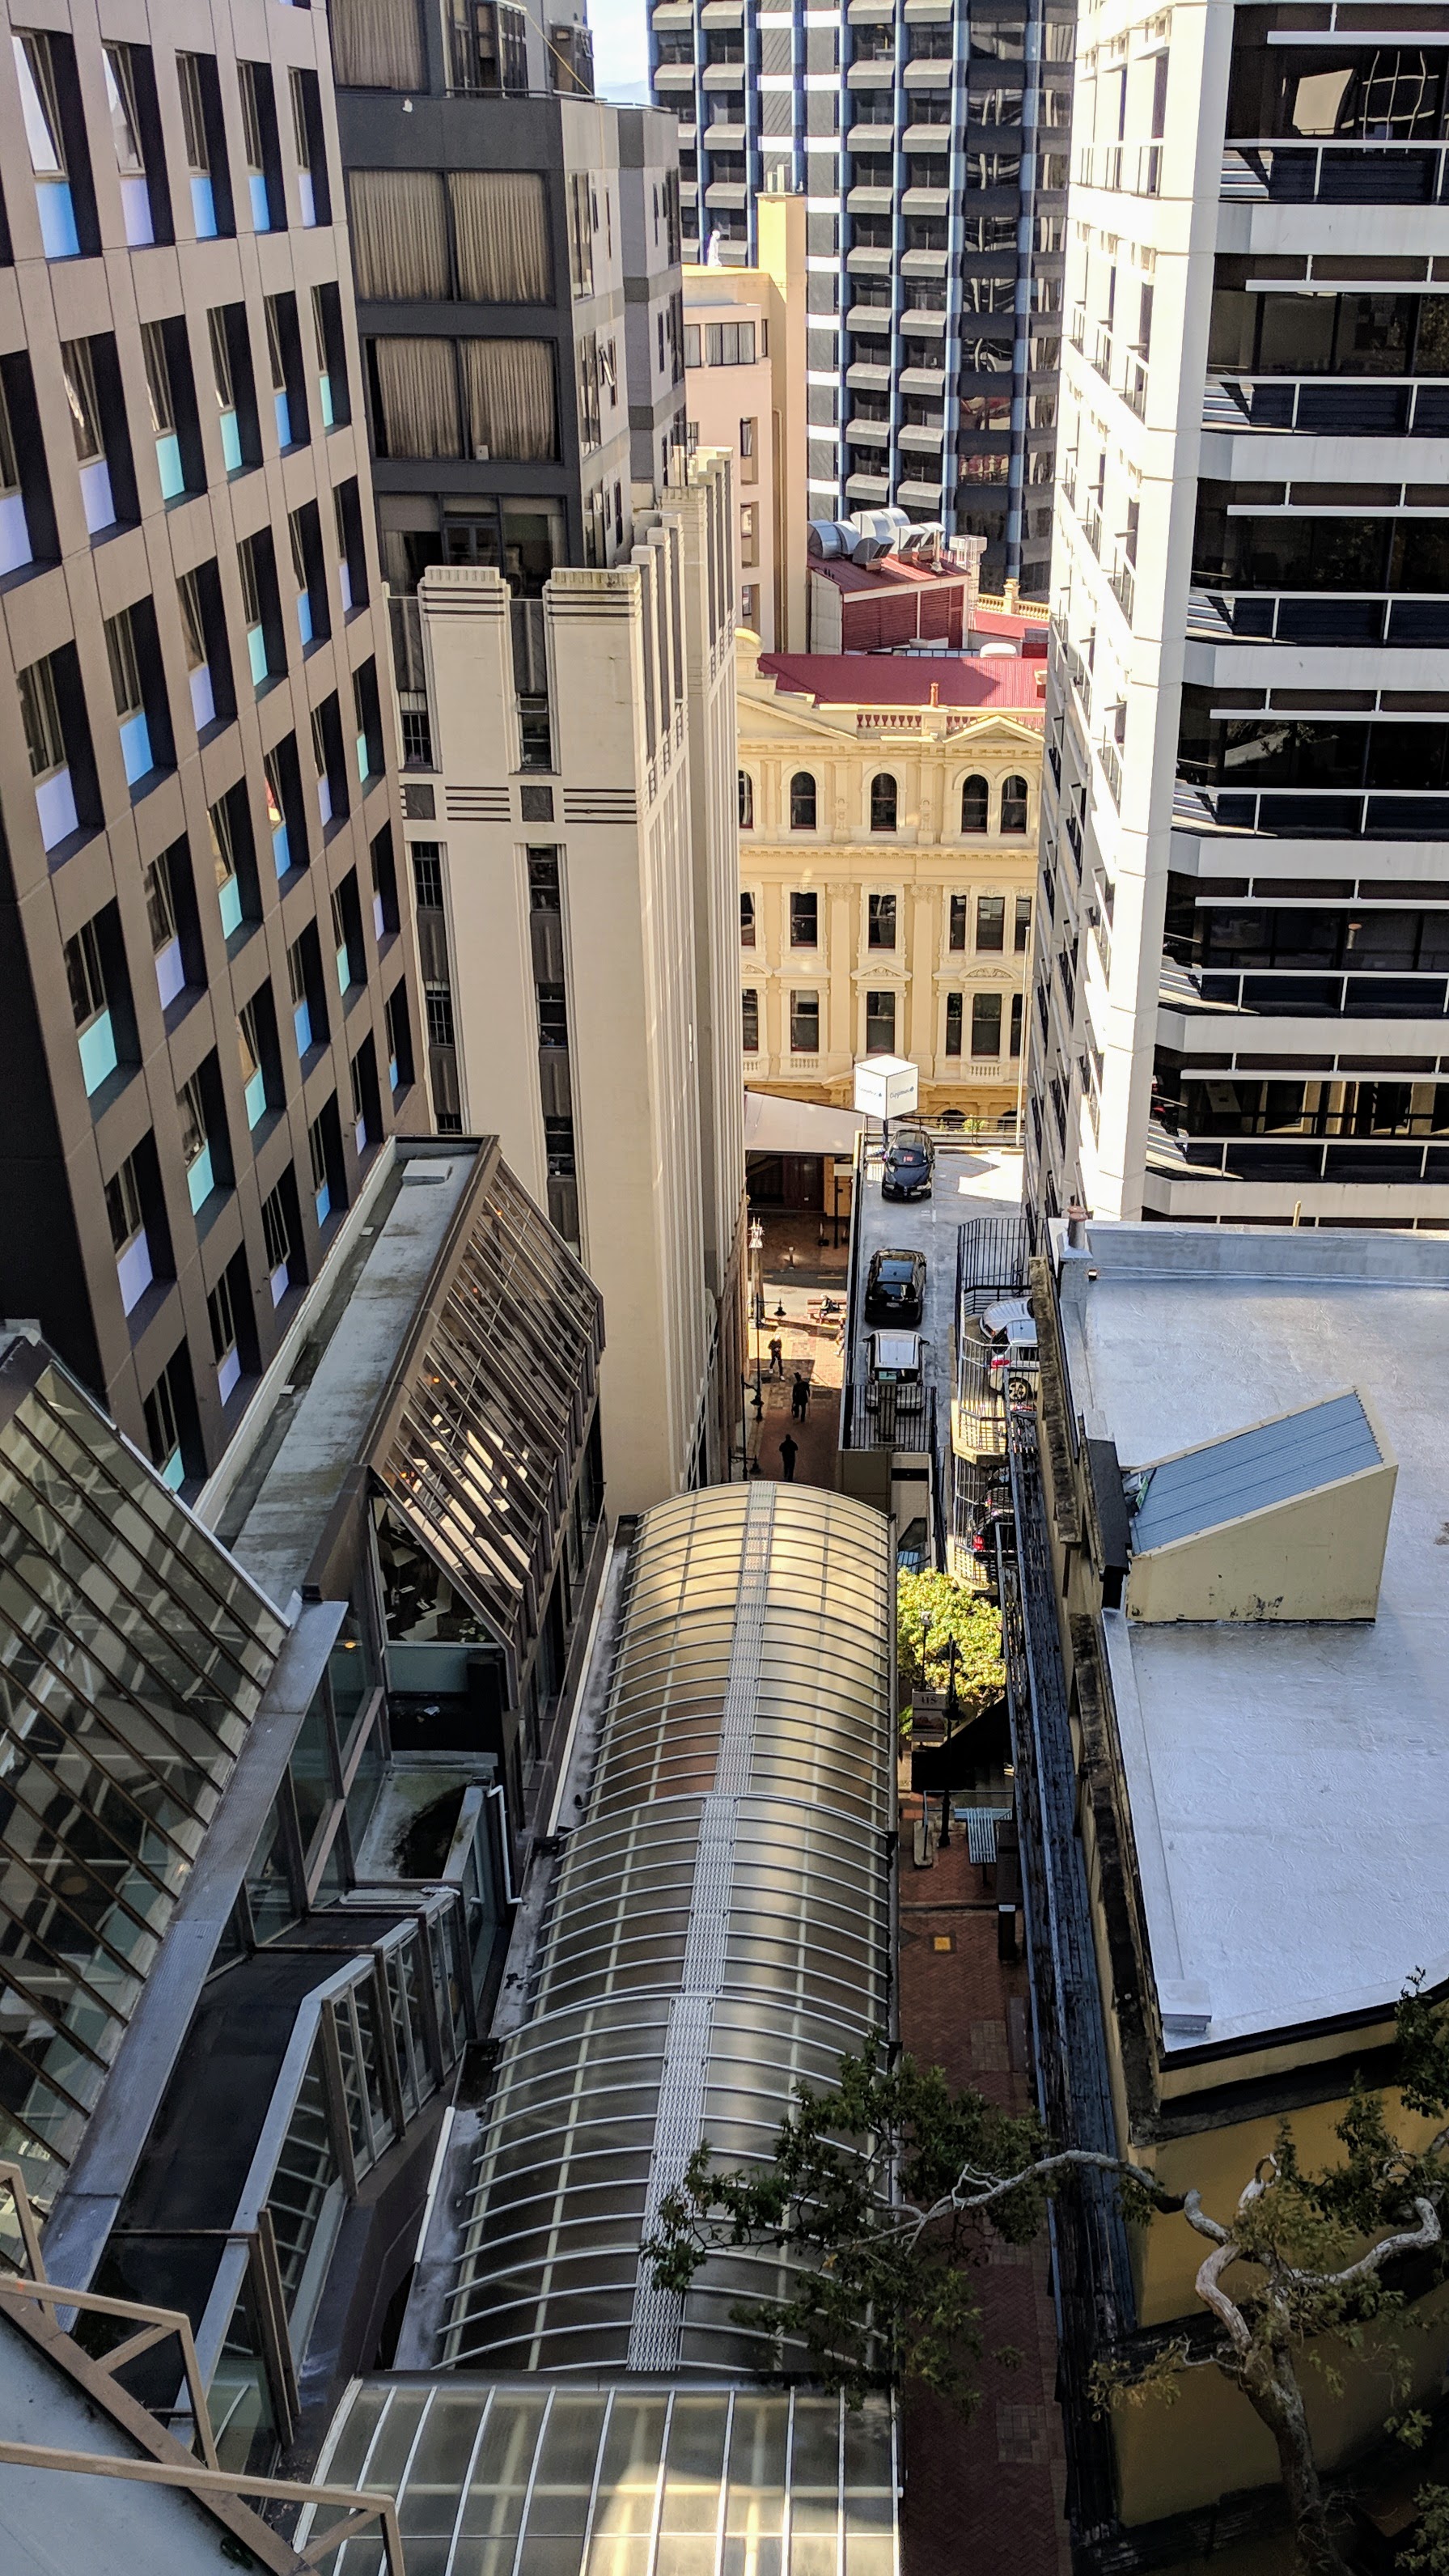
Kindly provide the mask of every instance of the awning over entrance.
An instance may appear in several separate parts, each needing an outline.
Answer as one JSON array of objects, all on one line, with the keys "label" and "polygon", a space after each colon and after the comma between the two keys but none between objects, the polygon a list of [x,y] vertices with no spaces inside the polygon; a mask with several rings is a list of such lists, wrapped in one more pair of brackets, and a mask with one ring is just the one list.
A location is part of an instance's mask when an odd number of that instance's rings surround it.
[{"label": "awning over entrance", "polygon": [[747,1152],[824,1155],[850,1155],[857,1135],[866,1123],[862,1115],[854,1111],[745,1090],[745,1144]]}]

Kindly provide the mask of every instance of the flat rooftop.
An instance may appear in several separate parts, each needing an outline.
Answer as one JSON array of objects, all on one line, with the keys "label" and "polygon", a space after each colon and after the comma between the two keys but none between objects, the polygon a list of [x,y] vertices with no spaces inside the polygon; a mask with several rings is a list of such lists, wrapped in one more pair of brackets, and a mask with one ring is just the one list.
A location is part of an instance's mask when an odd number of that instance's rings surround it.
[{"label": "flat rooftop", "polygon": [[1449,1242],[1423,1236],[1090,1223],[1085,1233],[1094,1280],[1062,1302],[1071,1405],[1130,1468],[1358,1386],[1380,1419],[1399,1466],[1377,1620],[1363,1624],[1140,1626],[1109,1610],[1103,1617],[1158,1997],[1183,1992],[1209,2017],[1203,2030],[1168,2032],[1168,2047],[1216,2043],[1393,2002],[1415,1967],[1438,1980],[1449,1968],[1449,1369]]},{"label": "flat rooftop", "polygon": [[326,1306],[269,1418],[269,1437],[256,1455],[261,1477],[242,1480],[220,1527],[237,1558],[268,1597],[282,1604],[300,1587],[347,1474],[360,1457],[363,1435],[411,1328],[453,1217],[478,1164],[478,1140],[462,1139],[399,1157]]}]

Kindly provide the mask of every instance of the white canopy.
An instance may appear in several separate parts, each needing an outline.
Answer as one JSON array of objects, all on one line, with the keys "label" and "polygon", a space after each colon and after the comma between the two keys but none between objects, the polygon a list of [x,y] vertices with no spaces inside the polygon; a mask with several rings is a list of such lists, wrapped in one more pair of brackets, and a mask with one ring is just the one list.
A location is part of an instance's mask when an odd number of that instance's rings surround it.
[{"label": "white canopy", "polygon": [[745,1144],[747,1152],[754,1151],[825,1155],[850,1155],[856,1136],[867,1123],[863,1115],[852,1110],[831,1107],[745,1090]]}]

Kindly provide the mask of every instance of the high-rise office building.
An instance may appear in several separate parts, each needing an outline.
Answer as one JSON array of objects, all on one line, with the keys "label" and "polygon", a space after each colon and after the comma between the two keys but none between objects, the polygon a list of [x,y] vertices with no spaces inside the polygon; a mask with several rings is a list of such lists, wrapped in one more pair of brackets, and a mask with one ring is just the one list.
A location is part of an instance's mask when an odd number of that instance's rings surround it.
[{"label": "high-rise office building", "polygon": [[348,1204],[394,1127],[427,1119],[413,1070],[418,1017],[391,825],[395,791],[358,348],[340,218],[341,182],[324,21],[299,9],[255,12],[245,24],[133,12],[115,41],[79,6],[13,29],[0,69],[5,225],[0,292],[0,557],[6,578],[0,725],[0,1092],[5,1099],[0,1314],[30,1318],[174,1485],[205,1478],[325,1261]]},{"label": "high-rise office building", "polygon": [[609,1339],[601,1389],[611,1495],[628,1512],[727,1472],[741,1368],[742,1121],[734,969],[735,857],[730,473],[722,457],[686,471],[678,175],[673,124],[656,111],[595,102],[584,26],[483,4],[445,19],[400,5],[379,48],[364,0],[338,0],[333,12],[340,114],[373,442],[382,566],[391,596],[408,857],[419,909],[428,1079],[440,1133],[498,1130],[524,1184],[583,1260],[604,1295]]},{"label": "high-rise office building", "polygon": [[1098,1214],[1209,1222],[1443,1227],[1449,1220],[1449,778],[1449,603],[1443,582],[1449,529],[1449,214],[1442,203],[1449,16],[1435,10],[1405,36],[1393,9],[1186,6],[1146,20],[1114,2],[1083,23],[1070,223],[1068,306],[1028,1178],[1045,1212],[1079,1198]]},{"label": "high-rise office building", "polygon": [[760,194],[781,188],[806,194],[808,481],[812,517],[836,518],[867,504],[899,503],[917,520],[987,537],[986,587],[1017,577],[1026,592],[1045,592],[1049,557],[1073,14],[1064,0],[895,0],[853,0],[829,10],[757,0],[658,0],[650,15],[653,94],[679,118],[685,256],[754,262]]}]

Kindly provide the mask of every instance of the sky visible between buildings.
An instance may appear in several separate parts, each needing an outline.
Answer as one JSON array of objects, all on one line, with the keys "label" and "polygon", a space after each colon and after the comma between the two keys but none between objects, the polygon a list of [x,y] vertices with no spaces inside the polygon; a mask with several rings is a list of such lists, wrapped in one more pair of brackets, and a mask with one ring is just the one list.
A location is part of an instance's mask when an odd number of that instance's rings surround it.
[{"label": "sky visible between buildings", "polygon": [[588,14],[593,36],[596,87],[599,97],[615,100],[626,97],[648,98],[647,12],[644,0],[590,0]]}]

